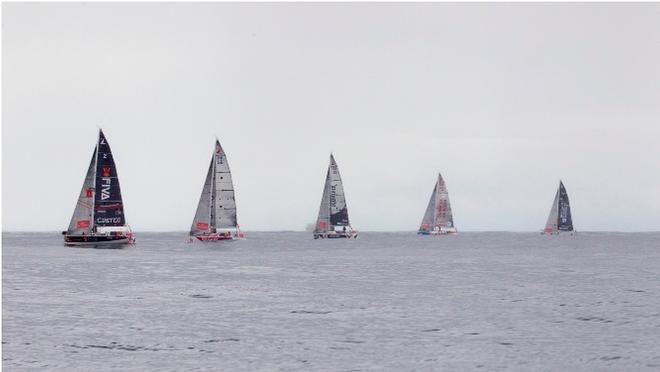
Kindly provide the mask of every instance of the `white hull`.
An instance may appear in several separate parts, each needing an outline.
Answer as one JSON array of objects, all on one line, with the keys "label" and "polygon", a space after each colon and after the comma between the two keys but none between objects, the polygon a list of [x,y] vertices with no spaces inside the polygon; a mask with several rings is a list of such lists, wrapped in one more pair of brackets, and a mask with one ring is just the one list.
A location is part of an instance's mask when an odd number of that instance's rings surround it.
[{"label": "white hull", "polygon": [[192,235],[190,238],[192,243],[194,238],[202,242],[217,242],[226,241],[228,242],[240,240],[245,240],[245,234],[239,231],[233,234],[228,234],[216,233],[210,234]]},{"label": "white hull", "polygon": [[572,236],[577,234],[577,231],[543,231],[542,230],[541,235],[560,235],[564,236],[567,235]]},{"label": "white hull", "polygon": [[458,231],[454,228],[450,228],[448,229],[444,229],[429,231],[422,231],[418,232],[418,234],[423,235],[453,235],[458,233]]}]

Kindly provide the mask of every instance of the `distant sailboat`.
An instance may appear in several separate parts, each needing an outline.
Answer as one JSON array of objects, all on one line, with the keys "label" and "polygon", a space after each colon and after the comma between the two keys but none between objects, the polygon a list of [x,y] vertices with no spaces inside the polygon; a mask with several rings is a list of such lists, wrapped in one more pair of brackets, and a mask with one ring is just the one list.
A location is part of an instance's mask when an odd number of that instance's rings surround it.
[{"label": "distant sailboat", "polygon": [[130,228],[126,223],[120,187],[116,168],[111,150],[102,130],[100,130],[98,139],[70,224],[67,230],[63,232],[65,245],[70,246],[93,247],[103,247],[112,248],[134,243],[135,239]]},{"label": "distant sailboat", "polygon": [[351,227],[348,214],[347,205],[341,178],[334,156],[331,154],[324,187],[318,218],[314,230],[314,238],[357,238],[358,232]]},{"label": "distant sailboat", "polygon": [[233,182],[226,155],[218,140],[216,139],[215,147],[209,167],[197,209],[190,231],[190,237],[203,241],[216,241],[241,239],[245,236],[240,230],[237,221],[237,214]]},{"label": "distant sailboat", "polygon": [[574,231],[569,200],[567,192],[561,180],[551,208],[543,233],[548,234],[558,234],[561,232],[568,232],[573,233]]},{"label": "distant sailboat", "polygon": [[438,174],[438,178],[435,185],[428,204],[421,224],[417,234],[426,235],[433,235],[456,234],[457,230],[454,225],[453,217],[447,189],[441,174]]}]

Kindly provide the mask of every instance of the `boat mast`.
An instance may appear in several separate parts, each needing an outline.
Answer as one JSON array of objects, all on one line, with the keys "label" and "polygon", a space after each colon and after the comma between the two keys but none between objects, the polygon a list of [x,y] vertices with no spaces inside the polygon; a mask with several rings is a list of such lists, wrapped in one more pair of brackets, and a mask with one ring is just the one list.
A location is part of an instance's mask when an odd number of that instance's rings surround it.
[{"label": "boat mast", "polygon": [[557,201],[557,210],[556,225],[556,229],[558,233],[559,231],[561,211],[561,198],[562,200],[561,194],[562,182],[560,179],[560,184],[559,184],[557,192],[558,196]]},{"label": "boat mast", "polygon": [[94,185],[93,189],[92,200],[91,207],[92,205],[92,218],[91,231],[96,231],[96,210],[95,206],[96,196],[96,184],[97,172],[99,152],[99,142],[102,131],[99,128],[99,137],[97,140],[96,148],[95,152],[94,171],[93,181],[92,185]]},{"label": "boat mast", "polygon": [[433,214],[433,225],[432,230],[436,230],[435,229],[438,225],[438,212],[440,200],[441,185],[440,182],[440,174],[438,174],[438,178],[436,182],[435,193],[434,213]]},{"label": "boat mast", "polygon": [[212,158],[212,165],[211,184],[209,206],[209,231],[211,232],[216,227],[215,214],[215,204],[216,182],[216,175],[215,171],[216,167],[216,155],[215,149]]}]

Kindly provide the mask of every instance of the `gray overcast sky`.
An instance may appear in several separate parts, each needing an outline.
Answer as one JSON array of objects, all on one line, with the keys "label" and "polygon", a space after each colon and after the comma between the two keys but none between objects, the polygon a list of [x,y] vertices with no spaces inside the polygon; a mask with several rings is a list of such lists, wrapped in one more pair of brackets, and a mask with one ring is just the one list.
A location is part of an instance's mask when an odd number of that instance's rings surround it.
[{"label": "gray overcast sky", "polygon": [[540,230],[544,225],[559,179],[564,179],[571,201],[577,230],[660,230],[660,4],[383,4],[111,3],[3,3],[2,65],[2,174],[3,230],[63,230],[68,225],[96,139],[98,125],[103,128],[115,154],[128,221],[135,230],[187,230],[192,222],[216,134],[225,148],[234,177],[240,225],[246,230],[302,229],[316,219],[330,150],[335,153],[344,182],[352,225],[361,230],[417,230],[439,170],[446,180],[458,230]]}]

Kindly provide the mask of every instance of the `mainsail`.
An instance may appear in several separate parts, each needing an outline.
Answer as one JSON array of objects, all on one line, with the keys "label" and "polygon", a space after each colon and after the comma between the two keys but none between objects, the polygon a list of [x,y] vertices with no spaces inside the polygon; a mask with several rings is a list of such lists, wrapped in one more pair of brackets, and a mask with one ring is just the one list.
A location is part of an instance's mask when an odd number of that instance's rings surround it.
[{"label": "mainsail", "polygon": [[428,204],[421,224],[418,232],[430,232],[434,230],[449,229],[453,229],[454,227],[453,217],[450,203],[448,193],[445,182],[440,173],[439,174]]},{"label": "mainsail", "polygon": [[216,233],[218,229],[225,230],[238,228],[234,189],[230,170],[226,155],[218,140],[216,138],[215,148],[207,174],[196,212],[190,232],[190,235],[197,235],[207,233]]},{"label": "mainsail", "polygon": [[315,229],[315,233],[324,233],[331,230],[336,226],[350,226],[346,200],[344,193],[343,185],[337,164],[332,154],[331,154],[328,168],[318,217]]},{"label": "mainsail", "polygon": [[125,226],[125,220],[120,187],[115,164],[110,147],[102,131],[100,130],[96,153],[97,154],[96,167],[94,207],[94,224],[97,226]]},{"label": "mainsail", "polygon": [[570,232],[574,230],[573,226],[569,200],[566,189],[561,180],[554,199],[552,207],[545,226],[544,232],[553,234],[561,231],[564,232]]}]

